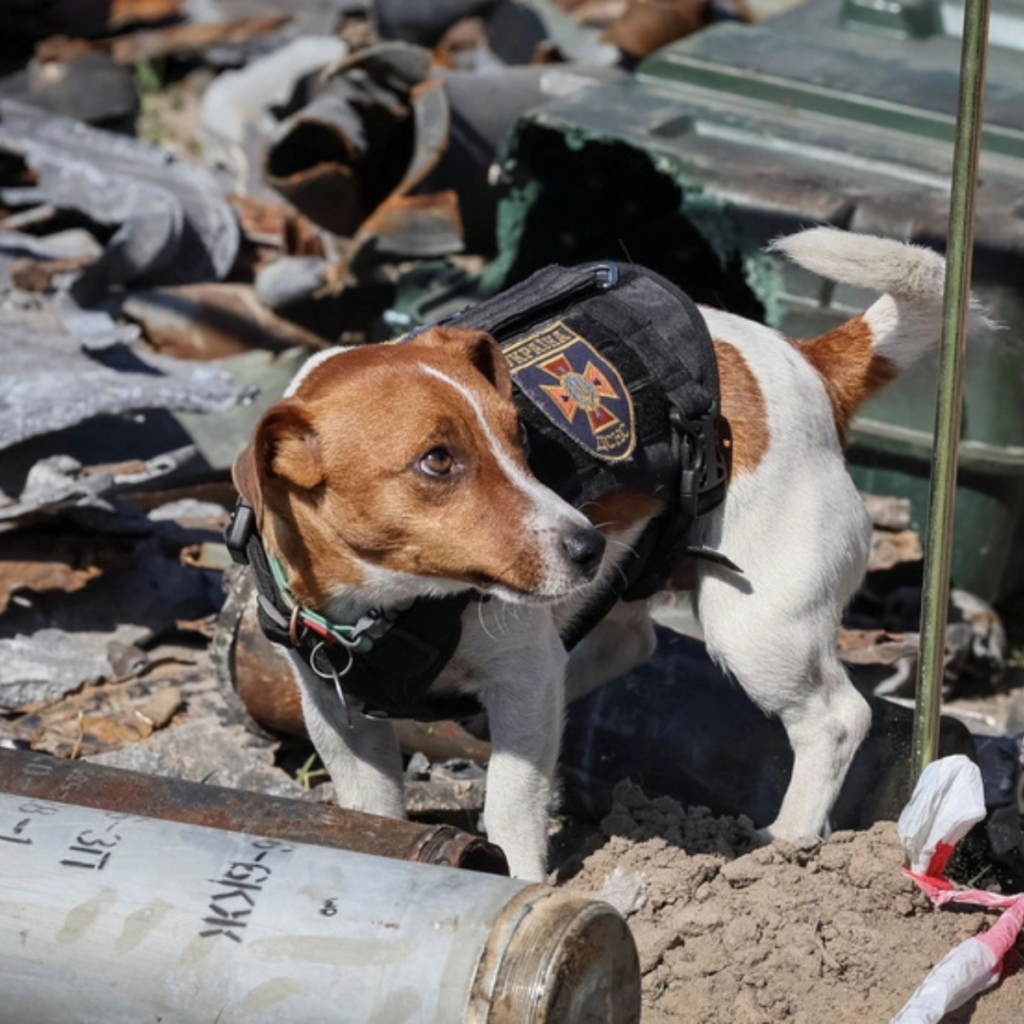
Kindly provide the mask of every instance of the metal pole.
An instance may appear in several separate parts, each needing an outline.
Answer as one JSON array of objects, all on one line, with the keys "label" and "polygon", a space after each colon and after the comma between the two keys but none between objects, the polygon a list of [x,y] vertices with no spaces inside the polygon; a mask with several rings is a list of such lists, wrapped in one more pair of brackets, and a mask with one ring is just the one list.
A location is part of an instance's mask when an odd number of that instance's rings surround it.
[{"label": "metal pole", "polygon": [[970,289],[977,176],[981,132],[989,16],[991,0],[966,0],[961,58],[960,85],[954,149],[940,361],[925,560],[921,634],[921,651],[913,741],[913,781],[936,756],[940,717],[958,453],[962,407],[962,383]]}]

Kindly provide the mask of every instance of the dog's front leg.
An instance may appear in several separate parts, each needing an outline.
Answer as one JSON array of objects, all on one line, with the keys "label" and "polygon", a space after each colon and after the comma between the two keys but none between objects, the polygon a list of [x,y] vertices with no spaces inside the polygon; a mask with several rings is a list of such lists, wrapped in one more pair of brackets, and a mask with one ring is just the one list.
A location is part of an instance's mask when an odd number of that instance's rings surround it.
[{"label": "dog's front leg", "polygon": [[511,650],[501,666],[501,675],[481,694],[489,715],[492,749],[488,772],[484,820],[489,839],[504,848],[513,877],[536,881],[544,880],[547,873],[548,820],[555,795],[555,777],[564,713],[564,677],[567,655],[550,620],[528,639],[529,647]]},{"label": "dog's front leg", "polygon": [[397,818],[405,818],[401,757],[392,726],[389,722],[370,720],[353,711],[350,724],[333,685],[314,674],[307,664],[287,651],[300,688],[304,718],[310,738],[331,779],[338,804],[343,808]]}]

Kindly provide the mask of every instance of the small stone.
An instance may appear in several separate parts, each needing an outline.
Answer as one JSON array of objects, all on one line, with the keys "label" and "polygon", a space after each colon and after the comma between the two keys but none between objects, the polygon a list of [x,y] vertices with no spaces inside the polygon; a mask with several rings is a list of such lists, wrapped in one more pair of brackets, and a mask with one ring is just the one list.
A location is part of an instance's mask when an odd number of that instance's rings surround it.
[{"label": "small stone", "polygon": [[732,888],[744,888],[760,880],[764,874],[764,866],[749,856],[727,863],[721,866],[720,873]]},{"label": "small stone", "polygon": [[621,865],[616,867],[606,879],[598,898],[608,903],[626,917],[641,910],[647,901],[648,889],[645,879],[637,872],[624,869]]}]

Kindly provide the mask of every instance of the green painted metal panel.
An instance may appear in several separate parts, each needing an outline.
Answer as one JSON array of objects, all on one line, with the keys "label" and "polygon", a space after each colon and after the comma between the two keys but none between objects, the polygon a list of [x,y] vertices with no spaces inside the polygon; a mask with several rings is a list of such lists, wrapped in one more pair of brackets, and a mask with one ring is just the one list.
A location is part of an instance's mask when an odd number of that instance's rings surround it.
[{"label": "green painted metal panel", "polygon": [[[506,194],[499,211],[500,256],[486,274],[489,287],[512,283],[546,262],[628,257],[664,272],[701,301],[765,319],[792,336],[809,336],[866,307],[873,296],[828,284],[762,254],[769,238],[819,222],[944,247],[948,207],[959,46],[953,31],[961,14],[951,5],[811,0],[807,5],[758,26],[719,25],[664,49],[643,63],[635,80],[588,90],[529,115],[518,124],[504,163]],[[953,581],[993,600],[1024,590],[1024,219],[1024,0],[1005,0],[997,6],[989,68],[976,235],[975,290],[1006,330],[972,340],[968,356]],[[851,438],[850,455],[857,483],[866,489],[909,495],[920,522],[926,511],[935,386],[935,360],[915,368],[865,408]],[[900,16],[880,24],[875,6]]]}]

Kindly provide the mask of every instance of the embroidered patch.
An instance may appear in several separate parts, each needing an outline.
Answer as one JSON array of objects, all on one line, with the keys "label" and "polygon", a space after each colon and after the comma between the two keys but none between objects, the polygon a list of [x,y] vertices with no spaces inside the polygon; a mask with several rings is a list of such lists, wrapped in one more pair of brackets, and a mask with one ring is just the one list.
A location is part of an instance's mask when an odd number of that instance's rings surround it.
[{"label": "embroidered patch", "polygon": [[550,421],[596,457],[613,462],[628,459],[635,448],[634,412],[631,397],[617,369],[586,340],[560,320],[542,330],[519,340],[503,349],[512,375],[522,391],[546,416]]}]

